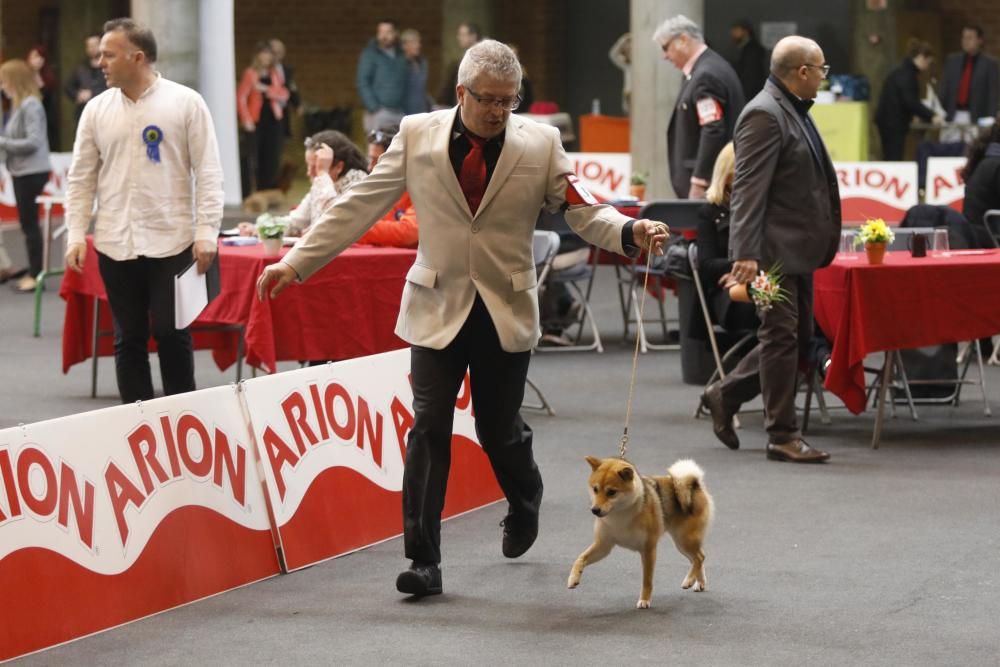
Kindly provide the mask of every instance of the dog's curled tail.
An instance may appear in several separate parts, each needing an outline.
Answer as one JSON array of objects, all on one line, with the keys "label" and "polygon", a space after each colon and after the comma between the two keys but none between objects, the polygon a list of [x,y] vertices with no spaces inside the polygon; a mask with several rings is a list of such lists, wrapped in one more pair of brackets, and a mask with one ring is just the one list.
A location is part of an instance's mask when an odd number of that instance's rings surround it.
[{"label": "dog's curled tail", "polygon": [[694,491],[703,485],[704,472],[692,459],[682,459],[677,461],[667,470],[673,482],[675,497],[677,502],[682,511],[689,514],[692,510]]}]

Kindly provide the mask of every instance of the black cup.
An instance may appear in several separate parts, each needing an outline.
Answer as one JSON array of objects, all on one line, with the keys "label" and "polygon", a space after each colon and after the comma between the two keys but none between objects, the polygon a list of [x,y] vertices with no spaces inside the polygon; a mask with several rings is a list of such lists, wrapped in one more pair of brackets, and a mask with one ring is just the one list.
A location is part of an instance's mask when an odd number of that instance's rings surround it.
[{"label": "black cup", "polygon": [[912,257],[925,257],[927,253],[927,239],[926,235],[920,234],[911,235],[908,243]]}]

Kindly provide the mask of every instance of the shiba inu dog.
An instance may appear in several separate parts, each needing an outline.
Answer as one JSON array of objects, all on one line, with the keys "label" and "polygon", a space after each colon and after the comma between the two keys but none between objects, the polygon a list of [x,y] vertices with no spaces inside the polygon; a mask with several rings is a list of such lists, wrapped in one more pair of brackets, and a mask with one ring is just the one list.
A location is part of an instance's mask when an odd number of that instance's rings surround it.
[{"label": "shiba inu dog", "polygon": [[633,465],[620,458],[599,459],[589,456],[585,458],[593,469],[589,479],[589,490],[592,502],[591,512],[595,515],[594,542],[575,560],[567,584],[571,590],[578,585],[584,568],[606,557],[616,545],[641,553],[643,580],[637,608],[645,609],[650,606],[658,541],[664,532],[669,532],[678,550],[691,561],[691,568],[681,584],[682,588],[703,591],[706,585],[703,543],[714,513],[714,503],[703,483],[703,471],[694,461],[687,459],[677,461],[669,468],[666,476],[641,477]]}]

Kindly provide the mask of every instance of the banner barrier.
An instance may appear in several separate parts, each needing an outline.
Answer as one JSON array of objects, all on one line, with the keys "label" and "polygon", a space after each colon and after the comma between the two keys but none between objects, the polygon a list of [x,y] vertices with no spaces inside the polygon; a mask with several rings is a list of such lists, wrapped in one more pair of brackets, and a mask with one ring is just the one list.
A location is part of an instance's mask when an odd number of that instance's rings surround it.
[{"label": "banner barrier", "polygon": [[[407,434],[412,424],[412,393],[409,382],[409,349],[391,352],[243,381],[243,395],[260,458],[286,570],[292,571],[399,535],[402,531],[401,493]],[[450,475],[443,516],[447,518],[494,502],[504,497],[476,438],[468,373],[456,404]]]},{"label": "banner barrier", "polygon": [[237,389],[232,385],[110,408],[0,431],[0,606],[0,661],[81,637],[278,574],[279,566],[262,486]]},{"label": "banner barrier", "polygon": [[965,183],[960,174],[966,163],[966,157],[930,157],[927,161],[925,196],[925,203],[936,205],[948,206],[960,212],[963,208]]},{"label": "banner barrier", "polygon": [[632,165],[631,155],[627,153],[586,153],[572,152],[567,154],[574,168],[575,173],[585,187],[601,201],[613,200],[630,196],[630,184]]},{"label": "banner barrier", "polygon": [[843,224],[857,225],[873,218],[881,218],[894,226],[900,222],[909,208],[918,203],[918,185],[917,164],[913,162],[834,162],[839,186]]},{"label": "banner barrier", "polygon": [[[64,197],[67,186],[67,177],[72,158],[72,153],[50,153],[50,159],[52,170],[48,181],[43,190],[43,194],[49,196]],[[15,222],[19,219],[17,211],[12,179],[4,164],[0,161],[0,221],[11,221]],[[62,205],[55,205],[52,210],[52,215],[62,215]]]}]

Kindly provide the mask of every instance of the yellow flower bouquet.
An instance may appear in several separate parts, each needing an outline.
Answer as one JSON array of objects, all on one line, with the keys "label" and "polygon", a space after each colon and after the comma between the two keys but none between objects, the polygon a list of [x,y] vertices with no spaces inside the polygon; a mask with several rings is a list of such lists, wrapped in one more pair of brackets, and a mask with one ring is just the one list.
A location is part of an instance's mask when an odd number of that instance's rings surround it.
[{"label": "yellow flower bouquet", "polygon": [[870,264],[882,264],[887,246],[892,243],[896,235],[882,218],[868,220],[859,230],[854,239],[854,244],[864,246]]}]

